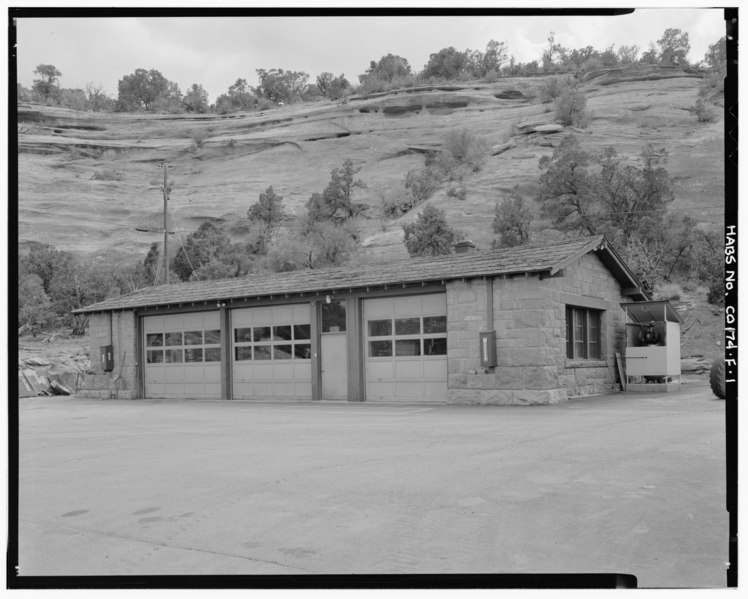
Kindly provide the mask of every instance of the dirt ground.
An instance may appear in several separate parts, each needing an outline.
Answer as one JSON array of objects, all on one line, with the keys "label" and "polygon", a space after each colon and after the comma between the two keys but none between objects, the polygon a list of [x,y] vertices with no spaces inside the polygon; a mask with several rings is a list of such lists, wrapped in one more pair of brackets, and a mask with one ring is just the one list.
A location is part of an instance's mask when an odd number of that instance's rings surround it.
[{"label": "dirt ground", "polygon": [[639,587],[725,587],[728,532],[725,504],[725,406],[702,385],[688,385],[670,394],[616,394],[543,407],[420,406],[335,403],[280,404],[207,401],[99,401],[70,398],[28,398],[20,402],[19,569],[21,576],[177,574],[286,575],[396,573],[623,573],[636,575]]}]

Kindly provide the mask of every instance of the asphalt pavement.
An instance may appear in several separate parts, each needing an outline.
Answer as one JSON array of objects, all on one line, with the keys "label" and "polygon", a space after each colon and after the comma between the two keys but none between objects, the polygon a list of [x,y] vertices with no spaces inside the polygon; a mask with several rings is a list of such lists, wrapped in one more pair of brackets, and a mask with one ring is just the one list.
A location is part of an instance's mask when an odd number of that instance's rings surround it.
[{"label": "asphalt pavement", "polygon": [[699,383],[668,394],[617,394],[573,400],[560,405],[539,407],[360,404],[341,402],[267,403],[190,400],[99,400],[57,397],[20,399],[19,462],[19,574],[36,575],[527,573],[622,573],[635,575],[642,587],[725,587],[728,544],[728,519],[725,507],[725,404]]}]

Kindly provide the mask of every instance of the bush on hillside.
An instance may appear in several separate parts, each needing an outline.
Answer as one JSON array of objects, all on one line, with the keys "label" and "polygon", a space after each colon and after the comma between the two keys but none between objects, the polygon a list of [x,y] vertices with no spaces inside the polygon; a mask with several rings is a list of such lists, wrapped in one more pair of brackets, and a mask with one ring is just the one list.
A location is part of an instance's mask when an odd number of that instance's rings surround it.
[{"label": "bush on hillside", "polygon": [[573,126],[583,128],[587,127],[589,119],[589,115],[586,109],[587,99],[586,95],[582,92],[574,88],[569,88],[559,97],[555,100],[556,118],[557,122],[565,126]]},{"label": "bush on hillside", "polygon": [[429,205],[419,214],[416,221],[402,226],[404,233],[404,243],[411,256],[434,256],[452,253],[454,244],[459,238],[458,233],[450,227],[447,221],[445,212]]},{"label": "bush on hillside", "polygon": [[568,91],[571,86],[568,77],[565,78],[560,76],[552,76],[545,78],[538,91],[538,95],[542,104],[550,103],[567,91]]},{"label": "bush on hillside", "polygon": [[424,168],[412,169],[407,173],[404,186],[410,193],[415,203],[419,203],[429,198],[438,186],[440,182],[441,178],[438,172],[429,166]]},{"label": "bush on hillside", "polygon": [[487,144],[484,140],[465,129],[451,131],[445,136],[443,148],[427,165],[433,165],[444,177],[451,181],[461,181],[466,172],[478,172],[484,163],[487,155]]},{"label": "bush on hillside", "polygon": [[706,122],[711,122],[716,119],[716,115],[714,111],[710,109],[706,102],[703,99],[699,98],[694,105],[690,107],[690,112],[695,115],[699,123]]}]

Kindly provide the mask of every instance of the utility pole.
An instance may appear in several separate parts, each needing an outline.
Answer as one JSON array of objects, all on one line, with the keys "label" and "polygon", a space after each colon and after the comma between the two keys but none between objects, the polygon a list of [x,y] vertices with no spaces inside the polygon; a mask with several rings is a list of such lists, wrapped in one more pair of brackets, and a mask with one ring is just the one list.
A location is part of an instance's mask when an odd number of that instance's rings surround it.
[{"label": "utility pole", "polygon": [[164,204],[163,213],[163,231],[164,235],[163,252],[165,284],[169,285],[168,250],[167,252],[168,243],[168,234],[167,211],[168,194],[167,173],[167,169],[172,167],[165,162],[158,166],[163,168],[163,200]]},{"label": "utility pole", "polygon": [[162,187],[163,197],[163,229],[144,227],[135,227],[135,231],[146,232],[163,232],[164,236],[163,249],[162,256],[163,254],[164,270],[165,284],[169,284],[168,261],[168,234],[176,231],[168,231],[168,224],[167,209],[169,197],[169,192],[167,174],[167,170],[174,167],[165,162],[157,165],[157,168],[163,168],[163,183]]}]

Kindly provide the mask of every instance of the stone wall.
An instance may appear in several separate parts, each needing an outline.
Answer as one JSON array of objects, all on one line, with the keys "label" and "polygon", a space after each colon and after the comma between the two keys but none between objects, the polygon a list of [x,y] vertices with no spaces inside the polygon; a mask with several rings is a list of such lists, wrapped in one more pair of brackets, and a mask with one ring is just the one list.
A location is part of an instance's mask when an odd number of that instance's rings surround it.
[{"label": "stone wall", "polygon": [[[624,326],[624,315],[618,304],[622,301],[620,285],[594,254],[587,254],[576,263],[568,266],[562,276],[541,279],[539,275],[493,278],[493,327],[487,326],[487,281],[480,278],[447,283],[448,339],[448,402],[455,403],[496,404],[505,405],[551,404],[566,400],[570,396],[599,393],[617,388],[614,383],[615,353],[621,346],[620,332]],[[588,305],[605,308],[601,334],[604,360],[597,361],[585,360],[571,361],[566,358],[566,304]],[[497,367],[484,369],[480,366],[479,333],[492,328],[496,331]]]},{"label": "stone wall", "polygon": [[[104,399],[134,399],[138,397],[136,358],[136,319],[132,311],[124,311],[109,313],[94,313],[89,318],[89,334],[91,349],[91,368],[95,374],[88,375],[79,383],[77,395]],[[100,347],[111,343],[113,347],[114,367],[112,372],[104,372],[104,366],[100,359]]]},{"label": "stone wall", "polygon": [[557,281],[560,291],[586,298],[592,297],[603,298],[609,302],[603,316],[601,335],[603,360],[570,360],[566,358],[564,345],[564,372],[562,382],[571,396],[589,395],[619,390],[614,378],[616,369],[615,352],[625,352],[625,314],[619,304],[632,301],[621,295],[621,286],[597,257],[593,254],[588,254],[577,263],[567,267],[565,276]]}]

